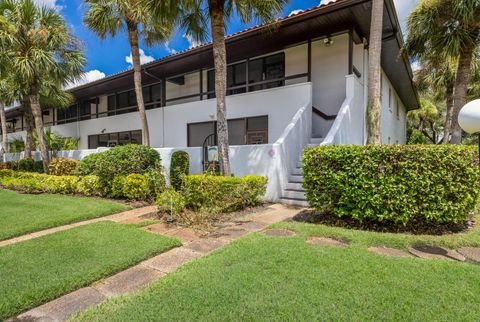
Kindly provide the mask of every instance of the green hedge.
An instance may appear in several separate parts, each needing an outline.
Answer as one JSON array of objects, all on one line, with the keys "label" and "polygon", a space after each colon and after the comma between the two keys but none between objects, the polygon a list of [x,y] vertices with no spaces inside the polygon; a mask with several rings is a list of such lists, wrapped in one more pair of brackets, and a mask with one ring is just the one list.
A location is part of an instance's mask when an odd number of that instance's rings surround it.
[{"label": "green hedge", "polygon": [[184,187],[183,189],[186,201],[186,206],[190,209],[195,211],[212,213],[212,214],[235,211],[259,204],[266,191],[267,180],[265,177],[253,176],[247,176],[242,178],[218,176],[207,174],[201,174],[199,175],[192,175],[184,177]]},{"label": "green hedge", "polygon": [[189,175],[189,154],[184,151],[177,151],[172,154],[170,168],[170,181],[171,185],[174,189],[178,191],[182,189],[183,183],[183,177]]},{"label": "green hedge", "polygon": [[78,165],[79,161],[73,159],[60,157],[56,157],[58,158],[54,158],[50,161],[48,169],[49,173],[49,174],[59,176],[73,175],[75,172]]},{"label": "green hedge", "polygon": [[414,220],[419,220],[437,224],[456,223],[464,222],[475,208],[480,190],[478,159],[475,148],[462,146],[452,146],[376,145],[374,146],[326,146],[306,149],[303,154],[304,172],[306,195],[310,205],[320,211],[329,212],[340,217],[351,217],[360,222],[367,221],[406,224]]},{"label": "green hedge", "polygon": [[9,169],[17,171],[26,172],[30,172],[43,173],[43,165],[42,161],[33,161],[35,160],[29,158],[25,158],[17,161],[4,162],[0,162],[0,169]]}]

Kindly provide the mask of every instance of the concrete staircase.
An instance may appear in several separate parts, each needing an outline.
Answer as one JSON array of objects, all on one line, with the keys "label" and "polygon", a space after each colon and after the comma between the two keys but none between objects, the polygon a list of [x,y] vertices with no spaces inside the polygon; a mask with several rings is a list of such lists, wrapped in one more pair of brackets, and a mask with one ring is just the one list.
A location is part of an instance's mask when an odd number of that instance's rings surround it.
[{"label": "concrete staircase", "polygon": [[[281,202],[285,204],[305,207],[309,207],[308,203],[305,196],[305,190],[303,187],[303,180],[304,182],[303,173],[303,165],[300,160],[297,164],[296,168],[291,171],[286,188],[284,190],[282,195]],[[319,146],[323,142],[324,138],[318,138],[312,137],[308,146],[313,147]]]}]

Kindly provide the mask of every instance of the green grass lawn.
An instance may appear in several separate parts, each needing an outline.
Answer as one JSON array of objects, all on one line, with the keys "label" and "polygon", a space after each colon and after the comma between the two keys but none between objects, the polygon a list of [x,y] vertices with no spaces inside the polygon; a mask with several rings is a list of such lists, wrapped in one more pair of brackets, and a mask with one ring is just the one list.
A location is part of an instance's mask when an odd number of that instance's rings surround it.
[{"label": "green grass lawn", "polygon": [[6,190],[0,189],[0,240],[3,240],[36,231],[71,223],[103,216],[127,210],[129,208],[122,204],[110,201],[91,198],[86,198],[58,195],[53,195],[43,194],[35,195],[21,194]]},{"label": "green grass lawn", "polygon": [[[298,234],[293,237],[267,237],[260,234],[250,235],[204,258],[188,264],[136,294],[111,300],[76,317],[76,321],[240,321],[244,320],[267,321],[317,320],[332,321],[396,321],[400,320],[425,321],[477,320],[480,315],[480,265],[440,260],[424,260],[416,258],[397,258],[387,257],[366,251],[369,245],[384,244],[403,248],[411,244],[430,242],[441,245],[480,245],[479,229],[468,234],[446,237],[414,237],[405,235],[381,234],[297,223],[282,223],[275,226],[295,230]],[[312,235],[341,237],[352,242],[349,248],[338,248],[307,244],[305,238]]]},{"label": "green grass lawn", "polygon": [[101,222],[83,226],[0,248],[0,320],[53,299],[131,266],[145,259],[180,245],[178,240],[142,231],[132,226],[109,222]]}]

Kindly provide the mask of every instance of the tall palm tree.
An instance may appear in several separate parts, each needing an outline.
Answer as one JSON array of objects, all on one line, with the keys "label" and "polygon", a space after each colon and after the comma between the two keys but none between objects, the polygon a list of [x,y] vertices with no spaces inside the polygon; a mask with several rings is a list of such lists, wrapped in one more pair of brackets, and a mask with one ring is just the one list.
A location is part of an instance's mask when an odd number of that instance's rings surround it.
[{"label": "tall palm tree", "polygon": [[417,58],[422,56],[441,57],[448,59],[453,59],[457,61],[453,95],[453,103],[451,111],[451,134],[450,143],[460,144],[462,139],[462,131],[458,123],[458,113],[466,102],[474,58],[480,44],[480,0],[421,0],[417,8],[413,11],[408,20],[409,36],[405,46],[411,55]]},{"label": "tall palm tree", "polygon": [[381,104],[381,57],[382,45],[383,23],[384,0],[372,0],[372,13],[369,45],[368,90],[367,113],[367,144],[380,144],[381,142],[380,130]]},{"label": "tall palm tree", "polygon": [[[209,21],[213,47],[213,51],[215,74],[215,92],[217,104],[217,135],[218,143],[220,168],[222,175],[227,176],[231,174],[229,158],[229,151],[226,98],[227,82],[227,59],[225,41],[225,33],[226,31],[225,22],[232,18],[235,12],[237,13],[242,23],[248,23],[253,20],[257,20],[261,23],[272,22],[276,15],[281,12],[284,7],[290,1],[283,0],[182,0],[182,18],[181,24],[186,29],[188,34],[199,40],[205,39],[205,31]],[[207,8],[208,15],[204,14],[203,8]]]},{"label": "tall palm tree", "polygon": [[[85,15],[84,20],[85,24],[101,38],[104,39],[109,35],[115,37],[118,32],[127,31],[128,38],[131,49],[132,59],[134,74],[134,82],[137,104],[142,126],[143,144],[149,146],[150,142],[149,129],[145,109],[142,87],[142,80],[139,42],[141,38],[148,46],[160,42],[167,41],[171,35],[173,28],[173,20],[177,17],[166,10],[153,10],[144,1],[138,0],[85,0],[89,7]],[[158,3],[163,8],[168,8]]]},{"label": "tall palm tree", "polygon": [[80,43],[71,33],[64,18],[53,8],[39,7],[31,0],[0,0],[0,12],[11,28],[10,32],[0,34],[0,42],[8,45],[8,63],[15,72],[15,80],[25,92],[32,113],[39,142],[43,163],[44,171],[48,173],[49,156],[48,149],[45,139],[42,112],[40,102],[40,95],[43,84],[47,81],[54,81],[57,87],[61,87],[70,82],[74,82],[81,76],[83,67],[85,63],[85,59],[80,47]]}]

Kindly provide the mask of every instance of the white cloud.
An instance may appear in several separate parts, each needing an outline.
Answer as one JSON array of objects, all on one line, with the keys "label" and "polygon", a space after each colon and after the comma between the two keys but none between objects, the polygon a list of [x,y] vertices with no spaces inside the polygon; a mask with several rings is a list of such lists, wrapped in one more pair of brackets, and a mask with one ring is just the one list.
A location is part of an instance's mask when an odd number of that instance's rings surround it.
[{"label": "white cloud", "polygon": [[289,15],[288,16],[296,15],[297,14],[303,11],[300,9],[297,10],[295,10],[291,11]]},{"label": "white cloud", "polygon": [[65,6],[59,4],[58,1],[59,0],[34,0],[35,3],[39,6],[45,6],[50,8],[54,8],[59,11],[63,9]]},{"label": "white cloud", "polygon": [[201,42],[194,39],[191,35],[185,34],[183,36],[189,43],[189,49],[202,45],[202,43]]},{"label": "white cloud", "polygon": [[[140,48],[139,50],[140,56],[140,60],[141,64],[145,64],[153,61],[156,59],[152,56],[146,55],[143,49]],[[131,65],[133,65],[132,55],[131,52],[129,56],[125,56],[125,61]]]},{"label": "white cloud", "polygon": [[106,76],[105,73],[95,69],[96,70],[91,70],[87,72],[85,72],[81,78],[82,79],[77,80],[76,82],[67,84],[67,86],[65,86],[65,89],[68,89],[80,86],[103,78]]},{"label": "white cloud", "polygon": [[170,47],[168,42],[164,44],[165,49],[166,49],[169,54],[174,54],[178,52],[173,48]]},{"label": "white cloud", "polygon": [[320,5],[324,5],[332,2],[336,2],[336,0],[321,0],[319,4]]}]

